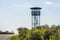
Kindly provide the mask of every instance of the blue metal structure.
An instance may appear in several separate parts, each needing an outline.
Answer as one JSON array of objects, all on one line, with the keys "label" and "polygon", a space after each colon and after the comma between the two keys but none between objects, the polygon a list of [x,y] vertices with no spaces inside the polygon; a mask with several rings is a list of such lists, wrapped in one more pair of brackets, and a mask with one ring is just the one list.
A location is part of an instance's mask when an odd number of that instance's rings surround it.
[{"label": "blue metal structure", "polygon": [[38,7],[31,7],[33,8],[29,8],[31,9],[32,21],[32,27],[40,26],[40,9],[42,8]]}]

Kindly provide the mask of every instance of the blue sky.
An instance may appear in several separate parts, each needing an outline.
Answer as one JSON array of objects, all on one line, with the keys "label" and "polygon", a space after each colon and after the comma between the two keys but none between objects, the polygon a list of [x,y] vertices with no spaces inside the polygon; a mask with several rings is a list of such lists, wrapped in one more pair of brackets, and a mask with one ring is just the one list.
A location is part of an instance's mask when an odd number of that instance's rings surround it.
[{"label": "blue sky", "polygon": [[60,22],[60,0],[0,0],[0,30],[4,31],[9,30],[9,31],[14,30],[12,31],[17,31],[17,28],[22,27],[32,28],[31,27],[31,12],[30,8],[33,7],[37,6],[35,7],[41,7],[42,8],[41,11],[41,15],[40,22],[41,20],[41,25],[48,24],[50,26],[54,24],[57,25],[59,25],[60,24],[59,20]]}]

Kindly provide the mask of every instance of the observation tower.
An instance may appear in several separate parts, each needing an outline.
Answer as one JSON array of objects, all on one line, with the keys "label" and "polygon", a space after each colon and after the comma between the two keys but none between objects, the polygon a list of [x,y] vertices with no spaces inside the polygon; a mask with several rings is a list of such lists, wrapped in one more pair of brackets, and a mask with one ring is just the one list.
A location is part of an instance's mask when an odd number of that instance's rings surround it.
[{"label": "observation tower", "polygon": [[34,7],[30,8],[31,10],[32,22],[32,27],[35,27],[40,26],[40,9],[42,8],[38,7]]}]

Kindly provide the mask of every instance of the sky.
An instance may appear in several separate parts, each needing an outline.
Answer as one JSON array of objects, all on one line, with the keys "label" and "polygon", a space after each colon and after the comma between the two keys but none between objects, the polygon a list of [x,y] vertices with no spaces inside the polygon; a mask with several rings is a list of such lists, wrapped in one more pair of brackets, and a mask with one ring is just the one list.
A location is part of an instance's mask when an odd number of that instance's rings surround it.
[{"label": "sky", "polygon": [[0,30],[4,31],[8,30],[9,31],[15,31],[13,32],[17,33],[17,28],[22,27],[31,28],[31,12],[30,8],[33,7],[40,7],[43,8],[39,11],[41,11],[40,21],[40,24],[43,25],[48,24],[50,26],[54,24],[56,25],[60,25],[60,21],[59,23],[60,19],[60,0],[0,0]]}]

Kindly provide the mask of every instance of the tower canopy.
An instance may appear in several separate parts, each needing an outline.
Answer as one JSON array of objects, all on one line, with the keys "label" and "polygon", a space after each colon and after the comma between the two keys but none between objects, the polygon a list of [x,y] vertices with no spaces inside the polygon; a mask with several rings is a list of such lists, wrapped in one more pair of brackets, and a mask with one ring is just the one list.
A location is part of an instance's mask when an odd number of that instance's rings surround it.
[{"label": "tower canopy", "polygon": [[42,9],[39,7],[31,7],[33,8],[29,8],[32,9]]}]

